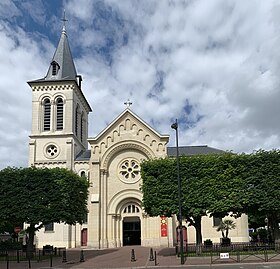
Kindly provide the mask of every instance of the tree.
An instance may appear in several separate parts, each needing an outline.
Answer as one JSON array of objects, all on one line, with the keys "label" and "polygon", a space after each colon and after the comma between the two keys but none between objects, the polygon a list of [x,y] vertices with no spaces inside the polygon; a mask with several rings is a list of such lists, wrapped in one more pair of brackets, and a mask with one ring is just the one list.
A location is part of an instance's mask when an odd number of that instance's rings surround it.
[{"label": "tree", "polygon": [[3,233],[8,233],[14,241],[18,238],[18,234],[15,230],[15,227],[20,227],[22,230],[23,224],[24,223],[19,223],[14,220],[9,221],[5,221],[0,219],[0,234]]},{"label": "tree", "polygon": [[263,223],[265,226],[264,219],[268,218],[268,226],[273,240],[278,241],[280,240],[279,226],[280,218],[280,202],[279,204],[280,196],[280,150],[274,150],[268,151],[260,150],[249,155],[246,164],[247,173],[246,180],[247,187],[245,191],[248,198],[247,208],[246,210],[251,216],[255,216],[263,219]]},{"label": "tree", "polygon": [[226,219],[222,221],[221,222],[217,229],[218,232],[221,231],[223,239],[224,238],[228,238],[229,232],[231,230],[236,228],[236,225],[233,220],[229,219]]},{"label": "tree", "polygon": [[[252,217],[268,219],[268,223],[269,231],[275,241],[280,240],[279,224],[280,218],[280,150],[263,151],[261,150],[250,154],[233,154],[229,153],[217,155],[206,155],[187,157],[180,157],[181,196],[182,202],[182,212],[189,224],[194,226],[196,230],[196,241],[198,245],[202,242],[201,233],[201,218],[207,214],[213,216],[222,218],[230,214],[231,216],[238,217],[243,213],[249,214]],[[154,216],[166,213],[169,217],[173,214],[178,214],[178,193],[176,164],[175,159],[163,159],[143,162],[141,167],[143,182],[142,190],[143,192],[143,205],[147,213]]]},{"label": "tree", "polygon": [[28,230],[29,238],[26,248],[30,256],[33,246],[35,232],[45,225],[53,222],[73,225],[76,223],[82,223],[87,213],[88,181],[84,178],[80,177],[72,171],[62,168],[55,168],[51,169],[30,167],[31,168],[6,168],[0,171],[0,220],[15,223],[25,223],[29,224]]},{"label": "tree", "polygon": [[[208,214],[223,217],[227,215],[231,212],[237,216],[243,212],[244,194],[242,191],[243,183],[238,171],[243,169],[240,164],[236,155],[229,153],[220,155],[201,155],[188,157],[184,156],[180,158],[181,197],[182,201],[182,214],[191,226],[194,226],[196,231],[196,243],[201,245],[202,241],[201,223],[202,217]],[[152,216],[164,214],[170,217],[173,213],[178,215],[178,189],[176,164],[175,159],[162,159],[142,162],[141,170],[143,182],[142,188],[143,194],[143,205],[146,212]]]}]

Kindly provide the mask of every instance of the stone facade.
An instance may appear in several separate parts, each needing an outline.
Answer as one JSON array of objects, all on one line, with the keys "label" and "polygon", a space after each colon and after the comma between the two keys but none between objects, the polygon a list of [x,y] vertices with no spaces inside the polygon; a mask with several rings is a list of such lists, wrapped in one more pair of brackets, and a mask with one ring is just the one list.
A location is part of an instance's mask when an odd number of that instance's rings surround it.
[{"label": "stone facade", "polygon": [[[149,217],[144,211],[141,205],[142,196],[141,187],[140,165],[142,160],[166,157],[169,136],[160,134],[152,128],[127,107],[116,119],[95,138],[88,138],[88,115],[91,109],[81,89],[81,76],[77,75],[69,47],[65,29],[63,29],[60,41],[49,70],[45,78],[28,82],[32,90],[32,127],[29,146],[29,165],[49,167],[63,167],[73,170],[79,174],[87,177],[90,183],[88,206],[89,213],[86,224],[72,226],[56,223],[50,228],[41,229],[36,236],[36,243],[38,247],[49,244],[59,247],[65,247],[70,248],[84,246],[95,248],[112,248],[135,244],[152,247],[166,246],[170,247],[177,243],[176,228],[178,224],[175,217],[164,219],[167,224],[165,234],[161,233],[162,221],[160,217]],[[232,241],[249,241],[247,215],[236,220],[237,228],[230,233]],[[219,242],[220,236],[213,223],[213,218],[203,217],[203,239],[211,238],[214,242]],[[187,234],[188,242],[195,243],[195,233],[193,227],[187,227]],[[65,67],[65,62],[71,63]]]}]

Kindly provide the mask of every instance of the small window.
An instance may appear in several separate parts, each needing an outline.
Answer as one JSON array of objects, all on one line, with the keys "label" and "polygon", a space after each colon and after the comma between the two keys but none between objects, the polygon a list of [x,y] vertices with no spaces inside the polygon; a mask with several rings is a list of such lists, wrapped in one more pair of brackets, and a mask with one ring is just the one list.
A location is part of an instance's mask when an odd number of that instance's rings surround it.
[{"label": "small window", "polygon": [[53,144],[51,144],[47,146],[46,151],[46,156],[49,158],[54,158],[59,154],[59,150],[57,146]]},{"label": "small window", "polygon": [[221,218],[217,217],[213,217],[213,226],[216,227],[217,227],[221,224],[222,220]]},{"label": "small window", "polygon": [[51,64],[52,70],[52,76],[53,76],[57,75],[58,71],[60,68],[57,62],[53,61]]},{"label": "small window", "polygon": [[45,227],[45,232],[55,231],[54,230],[54,223],[51,223],[47,224],[43,227]]},{"label": "small window", "polygon": [[57,130],[63,130],[63,100],[62,98],[58,98],[56,102],[56,113],[57,113],[56,117],[57,125],[56,123]]},{"label": "small window", "polygon": [[83,131],[84,125],[83,127],[84,115],[82,111],[81,118],[80,133],[81,142],[83,142],[83,133],[84,129]]},{"label": "small window", "polygon": [[53,76],[57,74],[57,65],[53,64],[55,65],[52,65],[52,74]]},{"label": "small window", "polygon": [[46,98],[43,103],[44,109],[44,127],[43,125],[44,131],[49,131],[50,129],[51,113],[51,104],[50,99]]},{"label": "small window", "polygon": [[80,176],[82,177],[86,177],[86,172],[85,171],[81,171]]},{"label": "small window", "polygon": [[77,105],[75,113],[75,134],[77,137],[78,133],[78,120],[79,110],[79,106]]}]

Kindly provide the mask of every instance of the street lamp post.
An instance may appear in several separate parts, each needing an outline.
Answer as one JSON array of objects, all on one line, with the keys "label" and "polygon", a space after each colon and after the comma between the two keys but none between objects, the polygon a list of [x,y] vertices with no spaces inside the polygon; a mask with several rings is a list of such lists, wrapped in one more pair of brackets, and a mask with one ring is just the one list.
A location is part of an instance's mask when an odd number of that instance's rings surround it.
[{"label": "street lamp post", "polygon": [[181,264],[184,264],[183,247],[183,238],[182,219],[182,215],[181,196],[181,188],[180,171],[179,156],[178,137],[178,122],[176,118],[176,122],[171,125],[171,129],[175,129],[176,135],[176,150],[177,168],[178,186],[178,198],[179,216],[179,221],[180,239],[180,250]]},{"label": "street lamp post", "polygon": [[266,230],[267,234],[267,238],[266,241],[267,239],[267,244],[269,244],[269,229],[268,216],[267,218],[266,216],[265,221],[267,228],[267,232]]}]

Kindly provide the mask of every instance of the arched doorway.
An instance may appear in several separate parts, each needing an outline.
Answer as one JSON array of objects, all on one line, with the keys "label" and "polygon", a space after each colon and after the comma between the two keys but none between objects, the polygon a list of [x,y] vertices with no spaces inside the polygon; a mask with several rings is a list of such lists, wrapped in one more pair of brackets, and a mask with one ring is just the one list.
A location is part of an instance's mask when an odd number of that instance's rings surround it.
[{"label": "arched doorway", "polygon": [[87,246],[87,230],[85,227],[83,230],[82,228],[81,235],[81,246]]},{"label": "arched doorway", "polygon": [[139,217],[125,217],[123,220],[123,246],[134,245],[141,245],[141,222]]},{"label": "arched doorway", "polygon": [[109,208],[108,212],[112,215],[112,219],[111,232],[112,237],[110,239],[110,233],[108,237],[109,247],[117,247],[133,245],[141,245],[143,237],[143,227],[145,227],[145,223],[143,223],[143,215],[141,205],[141,191],[129,190],[129,193],[126,189],[126,191],[120,192],[118,196],[114,197],[114,198],[109,205]]}]

